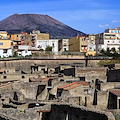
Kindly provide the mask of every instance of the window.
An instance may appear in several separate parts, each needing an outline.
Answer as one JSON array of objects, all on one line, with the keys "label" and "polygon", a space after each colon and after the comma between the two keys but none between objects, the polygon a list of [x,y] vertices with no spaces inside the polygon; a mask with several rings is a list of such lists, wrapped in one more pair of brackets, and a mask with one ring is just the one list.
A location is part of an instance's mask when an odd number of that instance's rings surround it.
[{"label": "window", "polygon": [[47,42],[45,42],[45,46],[47,46]]},{"label": "window", "polygon": [[64,51],[66,51],[66,48],[64,48]]},{"label": "window", "polygon": [[4,79],[8,78],[6,77],[8,76],[3,76]]},{"label": "window", "polygon": [[3,45],[3,42],[0,42],[0,45]]},{"label": "window", "polygon": [[54,47],[54,43],[52,43],[53,48]]},{"label": "window", "polygon": [[113,42],[114,44],[114,41]]},{"label": "window", "polygon": [[3,53],[7,53],[7,49],[5,49],[4,48]]},{"label": "window", "polygon": [[109,41],[108,42],[109,44]]},{"label": "window", "polygon": [[119,42],[120,44],[120,41]]},{"label": "window", "polygon": [[25,78],[25,76],[22,76],[22,78]]},{"label": "window", "polygon": [[113,31],[110,32],[113,33]]}]

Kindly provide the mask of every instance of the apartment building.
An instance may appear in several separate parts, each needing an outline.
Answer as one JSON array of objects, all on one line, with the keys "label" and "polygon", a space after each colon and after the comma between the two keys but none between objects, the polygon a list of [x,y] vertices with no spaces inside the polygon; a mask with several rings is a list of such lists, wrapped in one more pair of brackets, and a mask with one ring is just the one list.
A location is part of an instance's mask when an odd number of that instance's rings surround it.
[{"label": "apartment building", "polygon": [[11,42],[11,40],[9,39],[0,39],[0,56],[1,58],[6,57],[12,56]]},{"label": "apartment building", "polygon": [[0,39],[7,39],[7,31],[0,31]]},{"label": "apartment building", "polygon": [[92,35],[89,34],[85,36],[85,39],[88,40],[88,49],[86,53],[86,56],[92,55],[93,56],[97,55],[96,54],[96,50],[95,39],[95,35],[94,34]]},{"label": "apartment building", "polygon": [[52,51],[54,54],[58,54],[58,41],[60,40],[56,39],[50,39],[46,40],[36,40],[37,51],[38,50],[43,49],[44,51],[47,47],[48,46],[52,47]]},{"label": "apartment building", "polygon": [[110,49],[114,47],[116,50],[116,51],[120,50],[118,49],[120,46],[120,28],[118,27],[119,28],[111,29],[106,29],[103,37],[104,39],[104,49],[106,50],[107,48],[111,48]]},{"label": "apartment building", "polygon": [[75,36],[77,37],[70,38],[69,41],[69,51],[74,52],[87,52],[88,46],[88,40],[85,39],[85,36]]},{"label": "apartment building", "polygon": [[60,39],[59,42],[59,46],[58,47],[60,48],[58,48],[61,53],[69,50],[69,39]]},{"label": "apartment building", "polygon": [[120,46],[120,27],[117,28],[111,29],[106,29],[104,33],[96,34],[95,43],[97,47],[96,50],[97,48],[97,52],[98,52],[102,49],[107,50],[107,48],[112,49],[110,48],[115,48],[117,52],[119,49],[118,49]]}]

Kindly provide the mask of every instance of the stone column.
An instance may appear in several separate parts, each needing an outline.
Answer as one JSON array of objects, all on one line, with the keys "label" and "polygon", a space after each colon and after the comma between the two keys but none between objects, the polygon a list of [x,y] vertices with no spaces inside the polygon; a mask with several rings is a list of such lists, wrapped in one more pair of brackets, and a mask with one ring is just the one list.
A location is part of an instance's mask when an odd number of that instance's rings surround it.
[{"label": "stone column", "polygon": [[117,109],[119,109],[119,99],[117,97]]},{"label": "stone column", "polygon": [[79,105],[82,105],[82,97],[79,97]]},{"label": "stone column", "polygon": [[39,117],[40,115],[39,120],[42,120],[42,117],[43,113],[41,111],[39,114]]},{"label": "stone column", "polygon": [[68,120],[68,115],[67,113],[66,120]]},{"label": "stone column", "polygon": [[86,96],[85,99],[85,106],[88,107],[90,106],[90,97]]}]

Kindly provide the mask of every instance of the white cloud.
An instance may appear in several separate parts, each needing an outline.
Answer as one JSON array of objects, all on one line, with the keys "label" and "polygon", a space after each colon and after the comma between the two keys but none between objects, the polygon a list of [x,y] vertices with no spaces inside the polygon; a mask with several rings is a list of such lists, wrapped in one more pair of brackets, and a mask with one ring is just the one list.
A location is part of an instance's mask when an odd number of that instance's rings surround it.
[{"label": "white cloud", "polygon": [[106,25],[99,25],[100,28],[107,27],[110,25],[108,24],[104,24]]},{"label": "white cloud", "polygon": [[115,23],[119,23],[120,21],[120,20],[114,20],[111,22]]}]

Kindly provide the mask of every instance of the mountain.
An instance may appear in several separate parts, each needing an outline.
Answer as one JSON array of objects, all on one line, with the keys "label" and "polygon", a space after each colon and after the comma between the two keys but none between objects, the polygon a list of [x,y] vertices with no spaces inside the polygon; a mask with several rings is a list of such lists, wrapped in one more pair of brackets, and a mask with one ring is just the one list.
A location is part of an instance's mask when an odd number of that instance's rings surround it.
[{"label": "mountain", "polygon": [[15,14],[13,15],[12,15],[1,21],[0,22],[0,30],[5,30],[9,33],[11,34],[12,33],[16,33],[25,32],[29,33],[33,31],[31,30],[40,30],[41,33],[48,33],[50,34],[50,38],[68,38],[73,37],[79,35],[86,35],[83,32],[79,31],[76,30],[62,23],[47,15],[35,14]]}]

